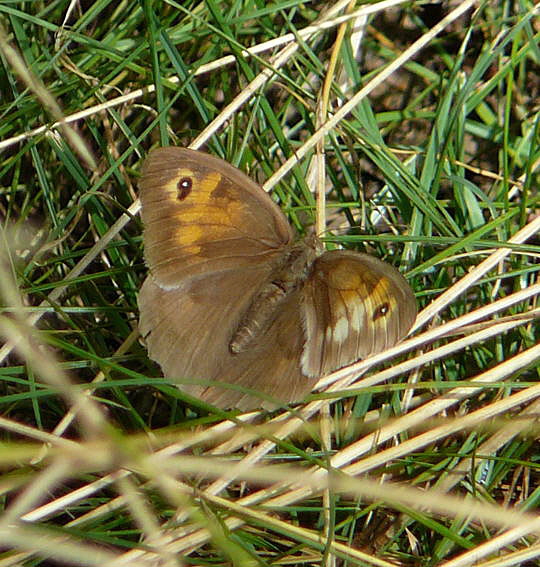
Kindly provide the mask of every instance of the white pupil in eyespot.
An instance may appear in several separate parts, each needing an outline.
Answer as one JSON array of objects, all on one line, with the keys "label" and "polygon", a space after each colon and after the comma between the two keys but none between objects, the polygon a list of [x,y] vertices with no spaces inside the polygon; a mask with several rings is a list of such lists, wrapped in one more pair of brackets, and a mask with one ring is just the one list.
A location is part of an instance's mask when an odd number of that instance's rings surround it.
[{"label": "white pupil in eyespot", "polygon": [[177,198],[179,200],[183,200],[190,194],[193,184],[193,180],[189,177],[184,177],[179,180],[177,184],[177,191],[178,189]]},{"label": "white pupil in eyespot", "polygon": [[375,321],[386,316],[389,312],[389,307],[388,303],[383,303],[376,308],[373,313],[372,320]]}]

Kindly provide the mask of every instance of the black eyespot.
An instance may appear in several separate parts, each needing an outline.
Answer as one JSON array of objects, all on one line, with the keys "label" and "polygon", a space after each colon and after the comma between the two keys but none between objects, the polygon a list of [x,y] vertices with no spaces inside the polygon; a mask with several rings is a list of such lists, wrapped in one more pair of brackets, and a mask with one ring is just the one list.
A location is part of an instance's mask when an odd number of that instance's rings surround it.
[{"label": "black eyespot", "polygon": [[191,192],[193,186],[193,182],[192,178],[188,177],[183,177],[178,181],[177,186],[178,193],[177,194],[177,199],[181,201],[185,199]]},{"label": "black eyespot", "polygon": [[374,311],[372,316],[372,320],[375,321],[389,314],[390,308],[389,304],[386,302],[384,303],[379,305]]}]

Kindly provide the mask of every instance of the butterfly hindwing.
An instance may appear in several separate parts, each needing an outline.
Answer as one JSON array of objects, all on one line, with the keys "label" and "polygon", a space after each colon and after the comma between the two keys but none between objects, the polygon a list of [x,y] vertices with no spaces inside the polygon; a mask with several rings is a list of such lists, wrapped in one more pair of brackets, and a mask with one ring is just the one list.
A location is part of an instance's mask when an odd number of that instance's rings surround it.
[{"label": "butterfly hindwing", "polygon": [[[248,349],[236,354],[231,353],[230,341],[251,299],[251,294],[237,292],[241,289],[258,289],[266,280],[268,274],[258,269],[210,275],[190,281],[180,289],[163,290],[152,278],[147,278],[139,294],[140,317],[139,329],[146,342],[150,358],[159,362],[165,376],[185,391],[219,407],[246,409],[257,407],[274,408],[284,403],[301,399],[312,389],[312,382],[300,371],[300,359],[304,343],[303,327],[298,308],[299,301],[298,292],[288,297],[280,307],[264,335],[255,338]],[[227,388],[228,383],[262,393],[262,397]],[[216,304],[216,289],[221,296]]]}]

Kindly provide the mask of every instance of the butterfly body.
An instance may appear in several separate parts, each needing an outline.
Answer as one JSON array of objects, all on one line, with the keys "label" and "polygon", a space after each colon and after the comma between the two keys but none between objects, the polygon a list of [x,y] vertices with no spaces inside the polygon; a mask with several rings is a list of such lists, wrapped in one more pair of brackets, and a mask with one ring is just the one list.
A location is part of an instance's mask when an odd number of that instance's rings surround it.
[{"label": "butterfly body", "polygon": [[238,353],[248,348],[250,343],[258,336],[263,335],[273,321],[280,306],[294,291],[302,287],[309,276],[315,259],[320,249],[320,242],[313,238],[308,238],[292,247],[284,253],[281,261],[268,276],[261,289],[256,291],[249,307],[242,317],[233,335],[230,345],[232,353]]},{"label": "butterfly body", "polygon": [[[277,205],[259,186],[230,164],[204,153],[181,148],[162,148],[151,152],[145,163],[140,185],[146,261],[151,271],[139,295],[141,335],[145,338],[150,356],[160,364],[165,376],[193,395],[217,406],[245,409],[256,407],[272,408],[281,403],[301,400],[312,388],[315,378],[394,344],[407,333],[416,315],[414,296],[404,278],[393,268],[375,258],[350,251],[322,252],[322,244],[313,236],[296,243],[293,231]],[[260,397],[250,390],[262,392]]]}]

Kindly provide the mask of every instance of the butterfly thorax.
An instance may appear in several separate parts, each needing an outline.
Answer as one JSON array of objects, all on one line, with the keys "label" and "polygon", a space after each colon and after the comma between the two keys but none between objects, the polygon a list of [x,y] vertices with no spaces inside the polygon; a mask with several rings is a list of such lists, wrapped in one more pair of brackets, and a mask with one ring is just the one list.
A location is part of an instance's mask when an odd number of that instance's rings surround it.
[{"label": "butterfly thorax", "polygon": [[290,246],[281,257],[265,282],[254,296],[253,300],[243,315],[231,339],[229,347],[232,353],[237,354],[244,351],[252,345],[259,337],[263,336],[274,320],[282,304],[290,295],[301,287],[308,277],[314,261],[321,251],[321,243],[316,237],[311,236]]}]

